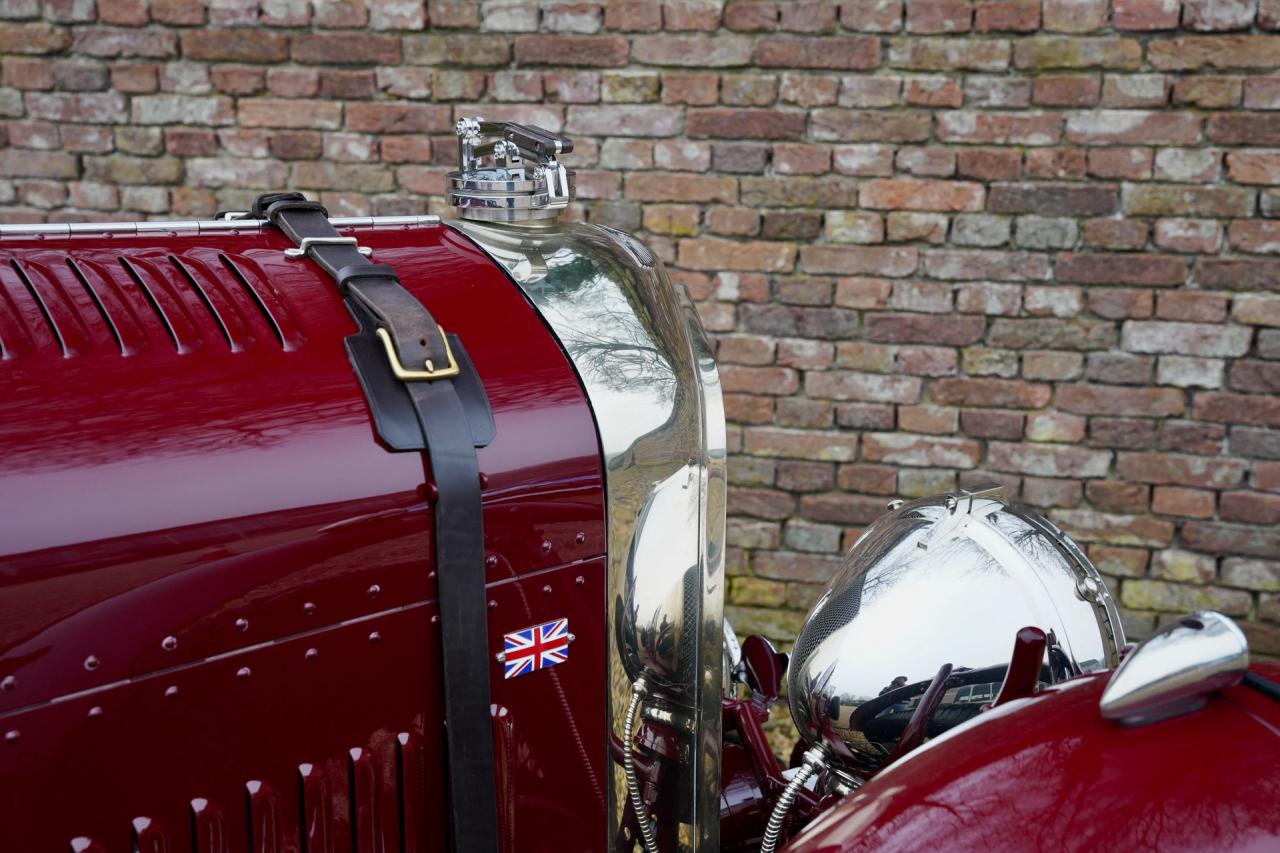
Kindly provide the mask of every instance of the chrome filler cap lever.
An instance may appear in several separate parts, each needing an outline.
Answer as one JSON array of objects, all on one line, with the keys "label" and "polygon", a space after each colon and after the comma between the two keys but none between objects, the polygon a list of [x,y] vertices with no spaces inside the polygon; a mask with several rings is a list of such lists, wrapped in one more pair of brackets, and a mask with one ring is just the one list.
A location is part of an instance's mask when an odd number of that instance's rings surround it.
[{"label": "chrome filler cap lever", "polygon": [[574,173],[559,162],[558,157],[573,150],[573,141],[537,127],[511,122],[488,122],[479,117],[461,118],[454,127],[459,143],[459,170],[448,174],[448,199],[465,219],[507,222],[553,219],[572,201],[574,191]]}]

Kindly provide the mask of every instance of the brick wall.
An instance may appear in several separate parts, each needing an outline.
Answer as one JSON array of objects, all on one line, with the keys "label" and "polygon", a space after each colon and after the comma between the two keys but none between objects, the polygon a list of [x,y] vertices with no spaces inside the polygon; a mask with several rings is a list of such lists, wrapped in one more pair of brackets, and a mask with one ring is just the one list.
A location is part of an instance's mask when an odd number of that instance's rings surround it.
[{"label": "brick wall", "polygon": [[1209,606],[1247,620],[1255,650],[1280,655],[1280,294],[1280,106],[1280,0],[977,0],[810,2],[523,2],[364,2],[108,0],[0,0],[3,85],[0,89],[0,214],[6,221],[207,216],[265,189],[304,188],[339,213],[439,211],[442,175],[455,156],[452,121],[470,113],[534,122],[576,138],[580,216],[643,233],[700,303],[719,344],[732,428],[731,613],[740,624],[787,640],[854,534],[892,498],[998,482],[1078,537],[1116,588],[1132,634],[1147,633],[1164,615]]}]

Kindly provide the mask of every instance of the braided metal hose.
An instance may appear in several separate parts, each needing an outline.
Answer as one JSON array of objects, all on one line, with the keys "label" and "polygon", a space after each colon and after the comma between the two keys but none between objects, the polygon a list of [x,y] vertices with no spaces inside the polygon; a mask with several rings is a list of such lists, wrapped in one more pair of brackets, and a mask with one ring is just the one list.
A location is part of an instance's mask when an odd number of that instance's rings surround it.
[{"label": "braided metal hose", "polygon": [[802,765],[786,786],[779,798],[770,816],[760,848],[760,853],[775,853],[785,819],[801,789],[812,775],[822,769],[825,763],[825,749],[820,745],[812,748],[804,753]]},{"label": "braided metal hose", "polygon": [[645,809],[633,760],[633,733],[635,720],[646,688],[645,680],[641,678],[633,685],[633,695],[624,720],[623,729],[623,770],[629,797],[636,819],[644,849],[648,853],[659,853],[652,824]]}]

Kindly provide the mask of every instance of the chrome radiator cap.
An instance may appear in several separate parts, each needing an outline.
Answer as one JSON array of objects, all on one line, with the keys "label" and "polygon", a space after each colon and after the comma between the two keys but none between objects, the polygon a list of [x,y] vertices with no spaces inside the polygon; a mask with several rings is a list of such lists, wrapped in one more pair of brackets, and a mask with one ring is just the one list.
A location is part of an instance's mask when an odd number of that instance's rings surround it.
[{"label": "chrome radiator cap", "polygon": [[1124,639],[1116,610],[1101,577],[1085,556],[1055,525],[1027,509],[1008,503],[996,491],[948,494],[905,503],[897,502],[861,536],[807,618],[796,640],[788,680],[791,711],[800,733],[810,745],[825,744],[836,766],[857,774],[872,774],[892,755],[918,704],[936,677],[946,678],[941,699],[924,732],[929,738],[971,718],[996,697],[1009,665],[1017,631],[1030,625],[1043,630],[1049,641],[1039,680],[1051,684],[1084,672],[1115,666]]},{"label": "chrome radiator cap", "polygon": [[511,222],[553,219],[565,208],[573,197],[575,185],[574,173],[559,163],[557,157],[573,150],[572,141],[543,129],[511,122],[491,122],[475,117],[459,119],[455,128],[459,143],[459,171],[449,172],[447,191],[449,203],[455,206],[461,218],[484,221]]}]

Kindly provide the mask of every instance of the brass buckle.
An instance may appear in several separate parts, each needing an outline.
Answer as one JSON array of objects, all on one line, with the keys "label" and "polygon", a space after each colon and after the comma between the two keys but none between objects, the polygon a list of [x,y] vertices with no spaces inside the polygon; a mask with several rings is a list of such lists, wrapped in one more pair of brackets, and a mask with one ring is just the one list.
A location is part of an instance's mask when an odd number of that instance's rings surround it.
[{"label": "brass buckle", "polygon": [[383,328],[377,328],[376,333],[383,343],[392,369],[396,377],[402,381],[429,381],[454,377],[458,375],[460,370],[446,335],[442,327],[437,326],[444,344],[448,366],[437,369],[430,358],[425,361],[425,370],[414,370],[405,367],[400,361],[388,332]]}]

